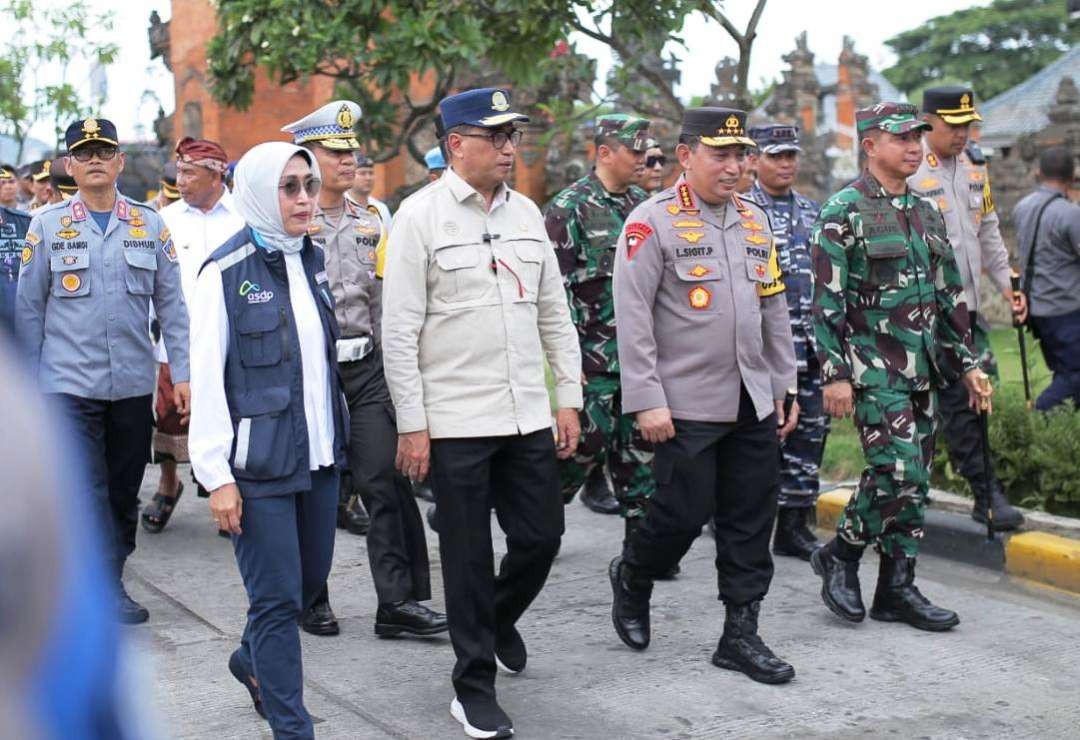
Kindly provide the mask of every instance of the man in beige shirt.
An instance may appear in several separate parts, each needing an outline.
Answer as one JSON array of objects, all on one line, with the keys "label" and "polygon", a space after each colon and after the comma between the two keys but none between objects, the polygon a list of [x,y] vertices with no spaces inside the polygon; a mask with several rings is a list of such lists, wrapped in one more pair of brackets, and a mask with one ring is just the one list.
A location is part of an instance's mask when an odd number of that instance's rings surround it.
[{"label": "man in beige shirt", "polygon": [[[496,662],[513,673],[525,668],[527,649],[514,624],[540,591],[559,546],[564,524],[557,460],[573,455],[579,435],[578,410],[582,407],[581,360],[576,330],[571,321],[558,265],[538,207],[506,185],[521,134],[512,124],[529,119],[510,110],[508,92],[488,87],[451,96],[440,102],[441,132],[450,165],[443,176],[403,202],[390,238],[384,288],[383,347],[386,377],[397,412],[399,468],[414,481],[424,478],[429,467],[438,509],[441,558],[451,639],[457,656],[451,712],[471,737],[510,737],[513,724],[495,701]],[[494,577],[490,517],[492,506],[507,536],[507,553]],[[556,436],[554,440],[544,368],[545,357],[556,379]]]},{"label": "man in beige shirt", "polygon": [[[1022,293],[1013,294],[1010,283],[1009,255],[999,230],[999,218],[994,206],[986,163],[980,152],[966,148],[971,124],[982,119],[975,109],[973,90],[962,85],[926,88],[922,104],[923,117],[932,127],[923,137],[924,156],[917,172],[908,179],[909,186],[921,195],[934,201],[943,217],[960,272],[974,341],[982,369],[997,379],[997,369],[990,345],[985,319],[980,320],[981,304],[979,287],[984,272],[1020,318],[1026,317],[1026,302]],[[939,389],[938,397],[942,429],[954,469],[967,479],[975,498],[972,518],[985,524],[988,509],[992,510],[995,529],[1016,530],[1023,522],[1023,515],[1009,503],[1002,484],[992,470],[992,461],[984,460],[979,416],[968,404],[968,394],[962,383],[958,381]]]}]

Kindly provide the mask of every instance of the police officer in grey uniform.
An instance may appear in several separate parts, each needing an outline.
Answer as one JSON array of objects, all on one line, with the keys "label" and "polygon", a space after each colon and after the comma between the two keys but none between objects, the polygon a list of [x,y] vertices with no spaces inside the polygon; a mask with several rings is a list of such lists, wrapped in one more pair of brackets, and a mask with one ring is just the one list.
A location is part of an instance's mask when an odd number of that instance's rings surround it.
[{"label": "police officer in grey uniform", "polygon": [[[984,272],[1022,321],[1027,318],[1026,297],[1011,290],[1009,255],[999,230],[999,218],[994,206],[986,163],[980,152],[966,147],[971,124],[982,119],[975,107],[973,90],[963,86],[942,86],[925,89],[922,107],[923,117],[932,127],[923,137],[924,156],[916,173],[908,178],[909,186],[921,195],[934,201],[942,215],[961,275],[974,343],[983,371],[997,379],[997,369],[990,345],[986,322],[980,316],[982,300],[979,289]],[[1023,523],[1023,515],[1008,502],[1002,483],[990,468],[990,478],[986,477],[987,466],[993,463],[984,459],[979,414],[968,405],[968,394],[962,383],[956,382],[941,389],[938,394],[943,436],[947,444],[954,469],[967,480],[974,494],[973,519],[985,523],[988,509],[992,509],[994,527],[999,530],[1013,530]]]},{"label": "police officer in grey uniform", "polygon": [[[447,630],[446,617],[417,602],[431,599],[428,553],[423,523],[409,484],[395,469],[396,439],[394,412],[384,377],[379,335],[382,284],[376,273],[376,255],[385,243],[386,235],[380,217],[344,197],[354,181],[358,144],[353,127],[362,114],[355,102],[338,100],[281,129],[295,137],[293,142],[310,150],[318,161],[322,177],[319,199],[308,233],[314,244],[323,249],[329,286],[335,299],[335,312],[342,338],[337,341],[338,366],[350,413],[349,459],[353,482],[370,514],[366,547],[379,604],[375,621],[375,633],[384,636],[436,634]],[[304,617],[304,630],[318,634],[335,634],[338,629],[325,588]]]},{"label": "police officer in grey uniform", "polygon": [[91,118],[74,122],[66,131],[66,168],[80,188],[73,199],[39,208],[30,225],[17,292],[16,327],[40,386],[70,418],[86,459],[87,486],[98,512],[119,593],[119,619],[131,623],[146,621],[149,612],[127,595],[121,579],[124,562],[134,549],[138,517],[138,493],[150,452],[155,365],[147,321],[152,300],[170,356],[174,383],[174,401],[182,417],[189,413],[188,316],[181,289],[176,252],[165,224],[152,209],[119,193],[115,185],[125,163],[112,122]]},{"label": "police officer in grey uniform", "polygon": [[620,638],[633,649],[646,649],[650,640],[649,603],[653,582],[682,558],[708,519],[715,523],[719,593],[728,614],[713,661],[719,667],[740,671],[757,681],[780,684],[794,677],[794,669],[770,651],[757,634],[758,612],[774,571],[768,545],[776,510],[779,438],[794,427],[799,409],[788,391],[796,385],[796,369],[791,330],[774,240],[764,210],[735,194],[746,165],[746,149],[755,145],[745,132],[745,112],[726,108],[696,108],[685,111],[676,153],[685,174],[674,184],[639,206],[630,213],[617,246],[613,277],[624,412],[634,413],[645,439],[656,444],[654,464],[657,492],[646,502],[644,522],[631,535],[624,555],[612,559],[609,572],[614,594],[613,621]]}]

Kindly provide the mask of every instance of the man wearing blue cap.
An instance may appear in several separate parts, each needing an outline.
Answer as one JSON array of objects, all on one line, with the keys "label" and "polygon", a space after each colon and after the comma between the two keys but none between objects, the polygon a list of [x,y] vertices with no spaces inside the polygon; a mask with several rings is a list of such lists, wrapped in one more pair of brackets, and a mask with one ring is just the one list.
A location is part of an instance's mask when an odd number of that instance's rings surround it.
[{"label": "man wearing blue cap", "polygon": [[750,155],[750,162],[757,172],[757,179],[748,196],[761,206],[768,215],[785,284],[798,372],[797,389],[800,412],[797,425],[781,446],[782,458],[776,530],[773,545],[773,553],[808,560],[818,543],[808,524],[808,514],[815,507],[819,492],[819,469],[830,422],[823,409],[820,370],[815,353],[811,299],[813,276],[809,250],[809,236],[819,209],[818,204],[793,189],[800,162],[799,129],[792,124],[769,124],[750,128],[749,134],[758,147]]},{"label": "man wearing blue cap", "polygon": [[[573,456],[579,436],[578,411],[582,405],[580,349],[565,297],[559,267],[537,206],[507,186],[522,133],[513,124],[529,119],[511,109],[507,91],[488,87],[451,96],[440,102],[442,142],[450,164],[444,175],[403,202],[390,238],[384,290],[383,345],[386,373],[397,414],[399,468],[415,482],[430,473],[438,509],[441,558],[451,639],[457,656],[451,712],[471,738],[505,738],[513,734],[512,722],[495,700],[496,662],[510,672],[521,672],[528,659],[525,644],[515,625],[544,584],[565,526],[557,460]],[[490,523],[492,506],[507,537],[507,553],[494,576]],[[558,409],[553,433],[544,369],[545,358],[554,374]]]},{"label": "man wearing blue cap", "polygon": [[124,164],[114,124],[106,120],[90,118],[72,123],[66,131],[67,169],[80,188],[71,200],[46,206],[37,211],[27,233],[16,300],[16,326],[41,389],[69,416],[80,443],[89,477],[84,483],[92,495],[107,540],[108,556],[119,591],[118,615],[123,622],[144,622],[149,613],[126,594],[121,578],[124,563],[134,549],[138,517],[138,494],[151,447],[152,417],[151,399],[155,383],[155,364],[147,321],[152,300],[170,356],[175,407],[183,419],[190,413],[187,310],[181,290],[176,251],[165,223],[150,207],[121,195],[115,186]]},{"label": "man wearing blue cap", "polygon": [[428,176],[429,182],[433,182],[441,177],[447,166],[444,155],[440,146],[435,146],[425,154],[425,163],[428,169]]}]

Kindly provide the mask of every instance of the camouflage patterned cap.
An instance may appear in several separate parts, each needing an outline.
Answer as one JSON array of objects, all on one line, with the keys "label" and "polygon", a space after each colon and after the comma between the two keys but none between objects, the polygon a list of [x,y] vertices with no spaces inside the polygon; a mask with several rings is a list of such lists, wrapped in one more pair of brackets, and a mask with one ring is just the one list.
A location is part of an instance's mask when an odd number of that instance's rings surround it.
[{"label": "camouflage patterned cap", "polygon": [[610,137],[616,139],[635,152],[644,152],[648,147],[648,132],[650,120],[624,114],[608,114],[597,119],[595,123],[595,135],[597,139]]},{"label": "camouflage patterned cap", "polygon": [[879,102],[873,106],[856,111],[856,126],[860,139],[871,129],[878,129],[897,135],[906,133],[913,130],[931,130],[931,125],[919,119],[917,107],[909,103],[886,102]]}]

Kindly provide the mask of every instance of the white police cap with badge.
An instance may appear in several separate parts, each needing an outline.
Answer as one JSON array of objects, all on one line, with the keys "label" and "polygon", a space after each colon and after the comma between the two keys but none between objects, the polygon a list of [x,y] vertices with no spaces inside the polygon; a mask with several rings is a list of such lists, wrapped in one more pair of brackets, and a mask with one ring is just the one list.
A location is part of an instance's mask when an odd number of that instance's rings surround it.
[{"label": "white police cap with badge", "polygon": [[281,131],[293,134],[293,144],[316,143],[329,149],[338,150],[356,150],[361,148],[355,135],[354,126],[361,116],[361,107],[353,101],[337,100],[323,106],[307,116],[299,120],[282,127]]}]

